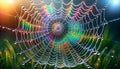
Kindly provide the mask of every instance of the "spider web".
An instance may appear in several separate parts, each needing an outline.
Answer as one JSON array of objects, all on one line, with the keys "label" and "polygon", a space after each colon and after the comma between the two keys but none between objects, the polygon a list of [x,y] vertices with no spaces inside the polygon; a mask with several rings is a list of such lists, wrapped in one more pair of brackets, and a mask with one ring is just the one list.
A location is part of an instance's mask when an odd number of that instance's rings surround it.
[{"label": "spider web", "polygon": [[[22,0],[23,4],[22,2],[20,12],[21,13],[17,14],[18,20],[18,25],[16,29],[12,30],[16,35],[16,39],[15,44],[17,44],[19,46],[20,50],[20,55],[25,55],[27,58],[27,60],[23,62],[23,65],[28,62],[32,59],[36,62],[35,67],[39,64],[49,65],[54,66],[58,68],[67,67],[74,67],[80,64],[84,64],[85,65],[89,68],[91,68],[87,63],[87,62],[92,56],[101,54],[99,52],[99,51],[101,43],[103,39],[103,36],[104,26],[108,23],[106,19],[105,18],[105,8],[99,9],[96,7],[97,3],[96,1],[91,5],[90,6],[85,3],[85,1],[81,1],[80,3],[76,4],[74,4],[73,0],[71,0],[68,2],[67,3],[62,0],[48,0],[51,2],[46,2],[47,0],[41,1],[43,0]],[[4,27],[3,28],[10,30],[12,29],[5,27]],[[60,28],[58,31],[55,27]]]}]

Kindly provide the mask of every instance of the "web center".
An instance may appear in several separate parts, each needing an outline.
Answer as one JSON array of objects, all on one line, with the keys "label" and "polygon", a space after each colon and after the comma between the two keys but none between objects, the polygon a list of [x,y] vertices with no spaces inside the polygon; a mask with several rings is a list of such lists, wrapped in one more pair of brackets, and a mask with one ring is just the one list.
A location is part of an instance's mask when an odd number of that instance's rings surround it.
[{"label": "web center", "polygon": [[53,35],[58,35],[62,34],[64,29],[62,24],[59,22],[57,22],[53,24],[52,27],[52,32],[55,34]]}]

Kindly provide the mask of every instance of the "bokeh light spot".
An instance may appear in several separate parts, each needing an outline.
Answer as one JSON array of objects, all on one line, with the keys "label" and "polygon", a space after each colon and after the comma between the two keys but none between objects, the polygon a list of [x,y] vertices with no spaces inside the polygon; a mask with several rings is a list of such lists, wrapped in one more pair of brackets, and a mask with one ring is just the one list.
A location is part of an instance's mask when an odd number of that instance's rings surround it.
[{"label": "bokeh light spot", "polygon": [[115,0],[112,2],[116,5],[120,4],[119,3],[119,0]]},{"label": "bokeh light spot", "polygon": [[6,11],[7,9],[9,11],[13,5],[14,4],[14,0],[0,0],[0,10]]}]

